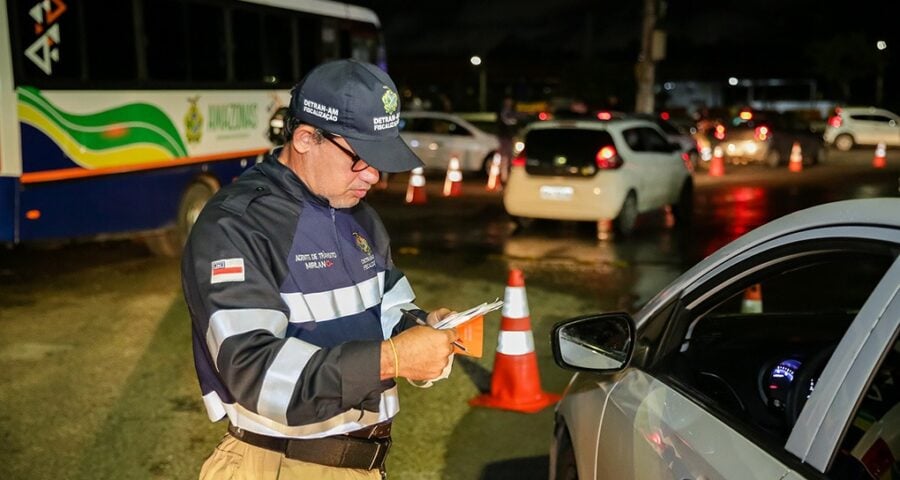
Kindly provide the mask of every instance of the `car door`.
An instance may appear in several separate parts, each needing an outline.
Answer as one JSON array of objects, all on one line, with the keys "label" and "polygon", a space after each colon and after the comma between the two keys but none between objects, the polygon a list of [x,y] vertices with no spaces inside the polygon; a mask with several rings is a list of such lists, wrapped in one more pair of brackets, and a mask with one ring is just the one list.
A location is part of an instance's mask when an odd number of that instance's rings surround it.
[{"label": "car door", "polygon": [[837,346],[818,378],[815,388],[787,442],[786,449],[821,471],[837,468],[843,477],[848,472],[866,469],[876,478],[880,478],[886,470],[897,469],[896,460],[900,458],[900,390],[900,345],[897,341],[898,326],[900,322],[900,261],[895,261],[857,316],[853,324]]},{"label": "car door", "polygon": [[435,126],[444,132],[440,138],[442,145],[437,154],[444,158],[446,158],[449,163],[449,159],[455,156],[459,160],[461,169],[467,171],[477,171],[481,169],[481,164],[487,153],[486,151],[481,152],[480,146],[476,141],[475,136],[465,126],[451,119],[435,119]]},{"label": "car door", "polygon": [[411,116],[402,119],[400,123],[400,132],[401,136],[408,145],[424,163],[426,168],[437,168],[435,160],[439,146],[438,140],[431,134],[434,128],[432,119],[427,117],[421,117]]},{"label": "car door", "polygon": [[900,121],[896,118],[882,114],[870,114],[856,115],[851,116],[858,124],[854,131],[859,143],[873,145],[884,141],[888,145],[895,145],[900,144]]},{"label": "car door", "polygon": [[[686,287],[678,298],[676,307],[642,324],[637,346],[647,331],[661,331],[660,340],[634,367],[625,371],[608,396],[598,434],[595,466],[596,478],[682,479],[691,478],[802,478],[832,473],[825,467],[813,468],[786,446],[789,436],[806,428],[789,413],[798,408],[802,419],[820,405],[827,404],[827,389],[814,388],[808,404],[802,406],[803,390],[784,383],[792,367],[799,376],[804,362],[872,321],[871,313],[888,302],[884,299],[885,285],[896,284],[898,233],[894,230],[871,228],[829,228],[807,231],[772,240],[727,261]],[[746,289],[760,287],[763,300],[748,300]]]},{"label": "car door", "polygon": [[[621,187],[625,189],[633,188],[637,192],[638,210],[643,211],[650,209],[659,202],[660,192],[658,186],[660,177],[658,171],[653,167],[657,163],[656,154],[648,149],[644,142],[644,137],[640,131],[640,127],[631,127],[622,129],[620,135],[622,140],[616,143],[622,146],[618,149],[625,151],[621,155],[623,159],[623,164],[621,168],[625,185]],[[616,135],[613,130],[611,134]]]},{"label": "car door", "polygon": [[677,144],[673,144],[657,126],[641,128],[641,133],[644,138],[644,142],[648,149],[654,153],[656,162],[655,169],[659,175],[660,197],[657,206],[671,205],[677,202],[683,182],[687,173],[687,167]]}]

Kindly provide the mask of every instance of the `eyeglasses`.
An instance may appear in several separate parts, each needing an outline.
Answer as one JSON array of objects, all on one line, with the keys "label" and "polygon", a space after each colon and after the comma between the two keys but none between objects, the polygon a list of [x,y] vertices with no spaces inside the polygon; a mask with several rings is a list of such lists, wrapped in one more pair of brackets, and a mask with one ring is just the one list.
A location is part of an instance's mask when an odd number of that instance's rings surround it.
[{"label": "eyeglasses", "polygon": [[370,166],[361,159],[357,154],[338,143],[335,139],[337,135],[319,129],[317,130],[319,134],[343,152],[352,159],[352,163],[350,169],[353,172],[361,172]]}]

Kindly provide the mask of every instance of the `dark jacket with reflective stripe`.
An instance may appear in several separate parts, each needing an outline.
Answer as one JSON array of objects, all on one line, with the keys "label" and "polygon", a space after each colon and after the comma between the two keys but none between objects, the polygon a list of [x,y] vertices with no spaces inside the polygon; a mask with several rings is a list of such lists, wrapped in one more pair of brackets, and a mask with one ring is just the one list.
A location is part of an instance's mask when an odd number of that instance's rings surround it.
[{"label": "dark jacket with reflective stripe", "polygon": [[294,437],[316,437],[350,431],[391,417],[398,409],[394,381],[380,381],[380,341],[410,325],[401,324],[399,308],[414,309],[412,291],[403,274],[392,265],[388,235],[374,210],[363,202],[350,209],[334,209],[308,189],[291,170],[277,162],[278,150],[245,173],[236,182],[221,189],[207,204],[193,228],[182,258],[182,284],[192,320],[195,365],[208,414],[214,422],[227,415],[233,424],[258,433]]}]

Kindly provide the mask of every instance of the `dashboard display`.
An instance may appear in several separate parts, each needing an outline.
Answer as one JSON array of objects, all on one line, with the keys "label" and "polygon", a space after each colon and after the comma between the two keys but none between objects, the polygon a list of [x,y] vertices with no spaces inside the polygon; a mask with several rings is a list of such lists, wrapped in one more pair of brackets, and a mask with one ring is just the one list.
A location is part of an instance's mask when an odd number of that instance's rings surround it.
[{"label": "dashboard display", "polygon": [[797,370],[801,367],[802,362],[793,358],[783,360],[772,368],[764,375],[763,392],[768,405],[778,410],[783,410],[787,394],[794,380]]}]

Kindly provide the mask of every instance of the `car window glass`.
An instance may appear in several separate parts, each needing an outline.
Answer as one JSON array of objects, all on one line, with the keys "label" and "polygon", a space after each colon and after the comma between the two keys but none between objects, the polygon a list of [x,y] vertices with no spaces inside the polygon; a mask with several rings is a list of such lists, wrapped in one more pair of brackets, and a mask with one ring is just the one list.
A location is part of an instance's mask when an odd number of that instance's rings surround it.
[{"label": "car window glass", "polygon": [[680,130],[670,123],[662,120],[660,120],[655,123],[667,134],[670,135],[681,135],[682,133]]},{"label": "car window glass", "polygon": [[671,149],[669,141],[657,131],[651,128],[639,128],[639,133],[641,137],[641,141],[646,151],[659,152],[670,152]]},{"label": "car window glass", "polygon": [[[675,335],[668,354],[658,362],[661,374],[671,379],[699,401],[770,440],[772,445],[782,448],[797,416],[809,394],[809,387],[793,383],[795,376],[804,376],[803,364],[823,355],[822,367],[833,349],[892,262],[895,254],[889,252],[827,249],[806,255],[786,254],[750,278],[729,285],[684,313],[678,320],[684,329]],[[750,266],[746,265],[710,282],[707,288],[712,289]]]},{"label": "car window glass", "polygon": [[633,128],[631,129],[627,129],[622,132],[623,137],[626,143],[632,151],[646,151],[640,134],[638,129]]},{"label": "car window glass", "polygon": [[828,472],[828,477],[837,479],[858,478],[883,478],[887,472],[900,472],[900,465],[891,450],[897,447],[897,440],[900,436],[900,343],[896,339],[872,378],[864,396],[853,414],[850,424],[839,447],[834,463]]},{"label": "car window glass", "polygon": [[450,121],[446,121],[447,125],[448,134],[452,135],[461,136],[466,136],[470,135],[469,131],[464,127],[456,122]]},{"label": "car window glass", "polygon": [[850,115],[854,120],[871,122],[884,123],[888,123],[891,119],[887,117],[880,115],[870,115]]},{"label": "car window glass", "polygon": [[431,133],[443,135],[451,135],[455,131],[456,125],[446,120],[440,119],[433,119],[431,126]]}]

